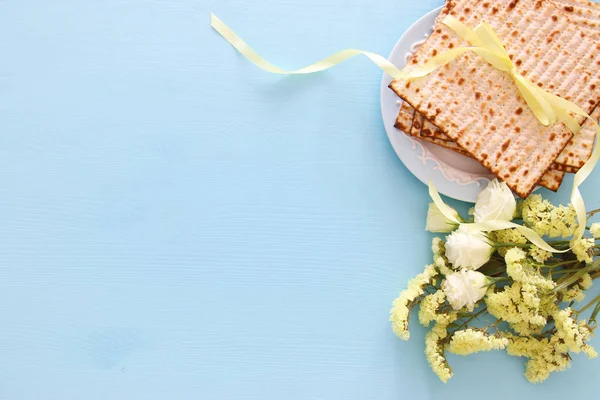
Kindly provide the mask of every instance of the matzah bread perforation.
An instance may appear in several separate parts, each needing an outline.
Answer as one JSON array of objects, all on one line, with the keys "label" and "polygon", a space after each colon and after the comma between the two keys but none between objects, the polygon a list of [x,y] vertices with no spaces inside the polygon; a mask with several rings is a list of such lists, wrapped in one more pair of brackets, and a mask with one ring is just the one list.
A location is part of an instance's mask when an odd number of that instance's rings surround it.
[{"label": "matzah bread perforation", "polygon": [[450,137],[445,134],[428,120],[424,119],[422,123],[421,135],[424,137],[431,137],[439,140],[452,141]]},{"label": "matzah bread perforation", "polygon": [[[422,125],[425,120],[423,115],[415,111],[414,114],[413,119],[413,123],[410,132],[412,136],[420,136],[422,128]],[[408,105],[408,103],[404,102],[404,103]]]},{"label": "matzah bread perforation", "polygon": [[[446,66],[425,77],[411,81],[396,80],[390,85],[397,93],[506,183],[522,198],[528,195],[571,138],[572,134],[560,123],[546,128],[537,121],[523,100],[510,76],[497,70],[474,54],[465,54]],[[598,78],[586,75],[588,64],[600,64],[599,55],[594,53],[596,45],[573,25],[548,0],[488,1],[463,0],[449,12],[473,27],[483,18],[493,27],[515,60],[528,60],[532,57],[538,61],[530,70],[524,70],[521,64],[515,61],[521,73],[529,78],[534,77],[547,90],[561,97],[571,99],[589,113],[599,97]],[[425,62],[436,52],[441,52],[450,47],[468,45],[446,27],[440,24],[412,59],[414,64]],[[557,62],[583,71],[581,75],[563,74],[556,76],[545,76],[544,58],[550,64]]]},{"label": "matzah bread perforation", "polygon": [[551,170],[544,174],[542,178],[538,183],[539,185],[549,189],[555,192],[559,189],[565,175],[565,171]]},{"label": "matzah bread perforation", "polygon": [[597,17],[600,9],[600,4],[584,0],[552,0],[567,17],[574,23],[581,27],[588,36],[596,41],[600,41],[600,22]]},{"label": "matzah bread perforation", "polygon": [[405,102],[403,102],[401,107],[394,126],[399,129],[406,133],[410,133],[413,125],[413,118],[416,111]]},{"label": "matzah bread perforation", "polygon": [[[403,102],[395,124],[395,127],[407,133],[409,128],[412,128],[410,135],[448,149],[468,157],[472,158],[471,155],[459,146],[454,141],[447,141],[421,135],[416,132],[415,128],[419,123],[412,124],[412,120],[415,115],[415,110],[409,106],[406,102]],[[556,171],[548,171],[541,180],[539,184],[542,186],[554,191],[558,190],[557,182],[560,183],[564,174],[556,174]],[[564,170],[553,165],[553,169],[560,171],[564,171]],[[571,172],[567,170],[566,172]]]},{"label": "matzah bread perforation", "polygon": [[[576,172],[585,162],[591,156],[595,135],[593,129],[593,124],[588,120],[583,124],[582,134],[576,135],[567,145],[556,160],[555,165],[551,168],[562,170],[569,172]],[[584,0],[552,0],[559,9],[564,11],[571,21],[576,25],[589,37],[600,42],[600,4],[595,3]],[[421,118],[421,137],[427,136],[442,140],[452,140],[432,123],[426,119]],[[575,19],[572,17],[583,14],[586,18]],[[446,7],[453,7],[453,2]],[[597,117],[593,118],[597,121]]]},{"label": "matzah bread perforation", "polygon": [[[594,123],[587,119],[583,124],[580,132],[574,136],[553,164],[552,169],[562,170],[570,173],[574,173],[578,171],[580,167],[591,155],[596,134],[595,133]],[[452,139],[443,133],[438,127],[434,125],[427,119],[423,119],[422,123],[422,137],[427,136],[446,141],[452,141]],[[600,118],[600,107],[596,107],[590,116],[597,122]],[[423,134],[424,131],[436,133],[434,135],[428,134]]]},{"label": "matzah bread perforation", "polygon": [[[556,163],[578,170],[590,157],[593,149],[596,136],[595,123],[587,119],[582,125],[582,128],[579,133],[574,136],[556,160]],[[600,118],[600,107],[596,107],[590,115],[596,123]]]}]

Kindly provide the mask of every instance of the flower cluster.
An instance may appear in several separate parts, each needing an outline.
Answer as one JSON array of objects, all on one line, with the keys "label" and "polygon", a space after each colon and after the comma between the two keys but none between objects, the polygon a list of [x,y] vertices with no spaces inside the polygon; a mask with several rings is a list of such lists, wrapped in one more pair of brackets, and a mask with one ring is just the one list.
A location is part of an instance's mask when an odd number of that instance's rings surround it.
[{"label": "flower cluster", "polygon": [[541,195],[536,194],[528,197],[523,203],[521,209],[521,213],[523,221],[541,235],[552,237],[560,237],[565,238],[570,236],[574,233],[578,226],[576,220],[576,212],[572,206],[554,206],[548,201],[543,199]]},{"label": "flower cluster", "polygon": [[411,310],[416,303],[418,298],[424,294],[424,288],[432,283],[432,279],[438,274],[433,265],[430,265],[425,268],[424,272],[418,275],[409,282],[408,287],[398,298],[394,300],[390,318],[394,332],[403,340],[408,340],[410,336],[408,328],[408,318]]},{"label": "flower cluster", "polygon": [[[596,325],[596,318],[600,311],[600,295],[576,309],[574,305],[583,301],[594,279],[600,276],[600,246],[595,243],[600,237],[600,223],[590,224],[584,237],[573,237],[579,227],[573,207],[555,206],[537,194],[518,204],[506,185],[495,180],[482,192],[470,214],[474,217],[469,221],[463,219],[456,210],[436,200],[429,206],[426,227],[429,231],[448,234],[445,238],[435,237],[432,242],[433,263],[408,283],[408,288],[394,301],[390,318],[394,332],[405,341],[409,338],[409,317],[412,309],[418,307],[419,322],[424,326],[433,326],[426,336],[426,357],[434,371],[444,383],[453,375],[445,356],[446,352],[462,355],[494,350],[505,350],[510,355],[527,358],[525,377],[534,384],[548,378],[551,373],[569,368],[572,353],[583,353],[591,358],[598,355],[589,343]],[[541,237],[564,239],[546,243]],[[585,311],[592,311],[587,320],[582,318]]]}]

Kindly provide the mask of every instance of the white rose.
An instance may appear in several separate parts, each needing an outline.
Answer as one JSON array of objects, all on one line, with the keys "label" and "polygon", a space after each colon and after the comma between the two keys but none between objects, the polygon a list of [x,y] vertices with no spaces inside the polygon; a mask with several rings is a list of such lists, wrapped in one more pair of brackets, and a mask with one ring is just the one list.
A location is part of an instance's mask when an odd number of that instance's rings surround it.
[{"label": "white rose", "polygon": [[[434,232],[445,233],[451,232],[457,228],[459,224],[449,219],[443,214],[435,203],[431,202],[428,209],[426,223],[426,230],[430,232]],[[460,217],[458,213],[453,207],[447,206],[448,209],[452,214],[456,220],[460,220]]]},{"label": "white rose", "polygon": [[478,196],[475,206],[474,214],[475,222],[484,222],[494,220],[499,220],[512,221],[516,208],[516,201],[509,187],[504,183],[494,179],[488,185]]},{"label": "white rose", "polygon": [[445,293],[447,298],[453,309],[458,310],[466,306],[469,311],[473,311],[475,304],[485,296],[489,282],[486,276],[479,272],[464,269],[458,272],[447,275],[442,287]]},{"label": "white rose", "polygon": [[490,258],[493,252],[493,248],[485,234],[480,231],[471,230],[463,226],[447,237],[445,254],[448,259],[456,269],[461,268],[466,268],[476,270],[485,264]]}]

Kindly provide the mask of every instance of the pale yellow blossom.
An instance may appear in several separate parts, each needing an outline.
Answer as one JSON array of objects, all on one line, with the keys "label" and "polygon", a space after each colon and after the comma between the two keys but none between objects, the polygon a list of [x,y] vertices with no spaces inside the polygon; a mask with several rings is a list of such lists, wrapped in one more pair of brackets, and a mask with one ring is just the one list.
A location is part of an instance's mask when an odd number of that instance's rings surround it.
[{"label": "pale yellow blossom", "polygon": [[442,239],[438,237],[434,237],[432,240],[432,251],[434,255],[440,255],[445,253],[444,243]]},{"label": "pale yellow blossom", "polygon": [[456,312],[452,311],[445,313],[440,312],[440,308],[446,301],[445,293],[441,290],[439,290],[434,293],[426,296],[421,302],[419,312],[419,321],[424,326],[428,326],[433,321],[444,324],[448,324],[457,320],[458,316]]},{"label": "pale yellow blossom", "polygon": [[450,274],[454,271],[451,268],[445,255],[445,251],[446,251],[444,242],[440,238],[436,237],[432,241],[433,260],[436,267],[441,274],[446,275]]},{"label": "pale yellow blossom", "polygon": [[580,302],[584,300],[585,298],[585,292],[577,285],[574,286],[568,289],[561,291],[562,297],[562,301],[567,302],[573,301]]},{"label": "pale yellow blossom", "polygon": [[585,273],[577,282],[577,284],[567,289],[565,289],[560,292],[562,296],[562,301],[566,302],[575,301],[580,302],[584,300],[586,296],[585,291],[591,287],[593,283],[592,279],[589,273]]},{"label": "pale yellow blossom", "polygon": [[532,259],[540,263],[545,263],[545,261],[552,257],[552,253],[544,250],[535,245],[531,245],[530,250],[529,248],[528,254]]},{"label": "pale yellow blossom", "polygon": [[541,195],[531,195],[522,203],[522,216],[524,223],[542,236],[559,237],[565,238],[571,236],[577,228],[576,213],[572,206],[566,207],[561,205],[557,207],[546,200],[542,199]]},{"label": "pale yellow blossom", "polygon": [[474,330],[470,328],[458,331],[453,333],[448,350],[449,352],[460,355],[466,355],[478,352],[504,349],[508,344],[508,339],[489,335],[479,330]]},{"label": "pale yellow blossom", "polygon": [[551,290],[557,285],[553,280],[543,277],[536,268],[532,266],[528,263],[525,251],[519,248],[512,248],[507,251],[505,258],[507,269],[507,275],[516,281],[533,285],[540,289]]},{"label": "pale yellow blossom", "polygon": [[594,239],[588,238],[579,238],[581,239],[572,240],[571,242],[572,252],[576,255],[578,260],[582,262],[589,263],[593,262],[592,253],[592,248],[594,247],[595,243]]},{"label": "pale yellow blossom", "polygon": [[409,315],[416,299],[424,293],[423,288],[432,282],[433,278],[438,274],[433,264],[427,266],[423,272],[409,281],[407,289],[401,293],[399,297],[394,300],[392,308],[390,311],[390,319],[394,333],[403,340],[408,340],[410,336],[408,328],[409,322]]},{"label": "pale yellow blossom", "polygon": [[[504,230],[500,230],[490,233],[490,238],[496,243],[502,243],[525,244],[528,242],[527,238],[523,235],[516,229],[506,229]],[[505,256],[510,247],[499,247],[497,250],[501,256]]]},{"label": "pale yellow blossom", "polygon": [[587,342],[591,336],[591,332],[585,321],[578,322],[571,318],[571,310],[568,308],[563,310],[556,310],[552,314],[557,332],[549,338],[522,337],[509,336],[507,351],[509,355],[525,357],[529,359],[526,365],[525,377],[531,382],[536,383],[544,381],[552,372],[561,371],[569,367],[569,352],[584,353],[591,358],[598,356],[596,352]]},{"label": "pale yellow blossom", "polygon": [[521,334],[528,334],[540,332],[547,322],[547,314],[543,306],[544,302],[540,299],[537,287],[530,283],[514,282],[511,286],[505,286],[503,290],[495,293],[489,293],[485,298],[489,313],[495,317],[509,323],[512,328],[517,332]]},{"label": "pale yellow blossom", "polygon": [[593,281],[589,273],[585,273],[580,279],[578,283],[581,288],[585,290],[586,290],[592,287],[593,283]]},{"label": "pale yellow blossom", "polygon": [[600,223],[593,223],[590,227],[590,232],[593,236],[594,238],[599,239],[600,237]]},{"label": "pale yellow blossom", "polygon": [[578,322],[571,318],[571,314],[572,312],[570,308],[566,308],[566,309],[558,311],[552,314],[557,331],[556,336],[563,340],[569,351],[576,353],[582,352],[592,359],[598,355],[592,346],[586,343],[592,336],[592,332],[589,326],[583,321]]},{"label": "pale yellow blossom", "polygon": [[444,342],[448,335],[447,329],[447,325],[438,323],[433,326],[433,328],[426,334],[425,341],[425,350],[426,358],[435,374],[445,383],[452,377],[452,371],[446,360],[444,352],[445,345]]},{"label": "pale yellow blossom", "polygon": [[538,383],[543,381],[549,377],[550,373],[564,370],[570,366],[568,355],[565,348],[561,344],[561,339],[556,336],[552,336],[551,339],[545,338],[539,339],[532,337],[511,337],[507,349],[508,355],[520,356],[527,357],[529,359],[526,365],[525,376],[531,383]]}]

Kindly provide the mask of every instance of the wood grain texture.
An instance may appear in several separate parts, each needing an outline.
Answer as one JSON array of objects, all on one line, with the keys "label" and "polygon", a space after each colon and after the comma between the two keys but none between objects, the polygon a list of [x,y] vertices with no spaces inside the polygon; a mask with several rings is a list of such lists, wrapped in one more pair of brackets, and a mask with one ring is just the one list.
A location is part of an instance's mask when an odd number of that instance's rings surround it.
[{"label": "wood grain texture", "polygon": [[[429,259],[430,236],[423,232],[427,190],[399,163],[382,128],[378,101],[381,73],[366,60],[354,60],[316,76],[285,78],[265,74],[243,60],[208,27],[209,12],[215,12],[269,59],[286,67],[297,67],[349,46],[387,54],[403,31],[419,16],[441,4],[441,0],[416,1],[268,0],[249,2],[238,0],[160,0],[52,1],[14,0],[0,2],[0,45],[4,61],[0,66],[0,245],[0,399],[80,399],[263,399],[462,399],[468,386],[492,399],[505,399],[515,388],[528,397],[558,398],[576,384],[581,397],[595,398],[598,363],[577,358],[572,369],[541,386],[531,386],[521,377],[522,363],[499,353],[451,359],[457,377],[444,387],[429,370],[423,355],[423,330],[414,323],[413,341],[404,344],[393,336],[387,318],[392,299]],[[596,172],[582,188],[589,207],[599,207],[600,189]],[[568,189],[550,197],[566,201]],[[467,205],[450,202],[465,212]],[[496,376],[509,382],[498,386]]]}]

